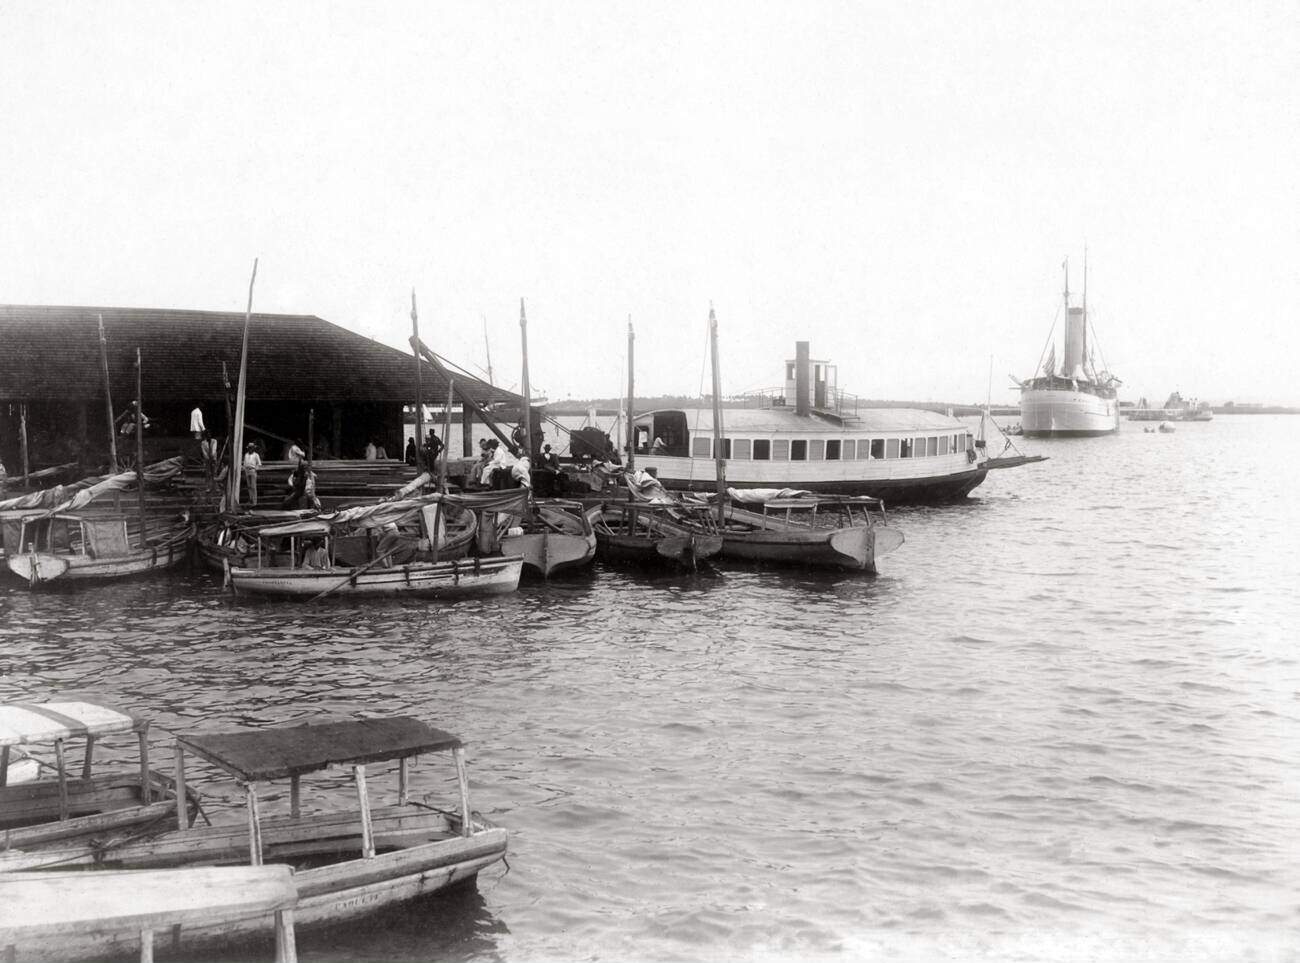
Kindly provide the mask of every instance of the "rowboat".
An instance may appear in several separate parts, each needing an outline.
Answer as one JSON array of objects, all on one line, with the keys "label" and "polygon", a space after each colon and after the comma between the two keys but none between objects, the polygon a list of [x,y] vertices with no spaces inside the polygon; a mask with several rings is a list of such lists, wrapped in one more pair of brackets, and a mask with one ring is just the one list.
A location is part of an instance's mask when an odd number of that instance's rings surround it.
[{"label": "rowboat", "polygon": [[293,911],[299,897],[290,866],[276,865],[252,867],[198,867],[182,869],[86,872],[52,872],[0,876],[0,943],[8,960],[43,961],[100,960],[138,946],[141,963],[153,960],[154,933],[179,928],[226,923],[246,917],[273,914],[276,922],[276,963],[294,963],[296,956]]},{"label": "rowboat", "polygon": [[[109,864],[115,869],[172,869],[188,867],[281,864],[292,866],[298,891],[295,922],[299,927],[356,917],[393,904],[474,880],[480,871],[505,857],[508,834],[472,811],[463,743],[458,737],[409,717],[387,717],[177,737],[176,747],[177,784],[185,787],[187,758],[197,757],[245,787],[246,818],[237,822],[189,827],[148,839],[96,847],[82,846],[34,853],[0,852],[0,869],[15,873],[51,868],[94,872]],[[357,797],[354,809],[317,811],[303,804],[302,776],[340,766],[351,767]],[[451,806],[412,791],[412,759],[428,754],[451,755],[459,796]],[[184,950],[271,930],[275,922],[269,913],[213,924],[200,923],[175,934]],[[396,768],[397,805],[372,806],[368,786],[376,764],[395,763],[384,768],[390,776]],[[264,813],[263,783],[287,779],[289,793],[266,794],[288,812]]]},{"label": "rowboat", "polygon": [[[116,579],[164,569],[185,560],[195,528],[187,512],[171,515],[126,512],[117,504],[109,504],[108,495],[117,495],[137,484],[136,472],[122,472],[79,489],[54,506],[45,509],[8,511],[0,524],[3,534],[6,565],[11,572],[27,580],[32,587],[57,581],[61,583]],[[150,467],[144,472],[145,483],[159,484],[179,475],[181,458],[174,458]]]},{"label": "rowboat", "polygon": [[249,534],[255,537],[255,553],[247,552],[242,563],[227,563],[228,579],[237,593],[290,596],[347,595],[402,595],[444,597],[508,593],[517,589],[523,562],[519,555],[501,555],[498,535],[492,526],[481,526],[477,517],[483,506],[460,495],[429,495],[423,497],[356,507],[287,523],[264,526]]},{"label": "rowboat", "polygon": [[532,501],[521,513],[511,516],[511,524],[501,540],[502,552],[523,556],[523,574],[543,579],[588,567],[593,563],[597,548],[597,537],[581,503],[559,499],[538,499]]},{"label": "rowboat", "polygon": [[[107,833],[147,834],[176,827],[177,812],[175,783],[149,768],[147,719],[94,701],[0,704],[0,844],[5,848],[34,848]],[[135,733],[139,749],[139,769],[136,773],[113,772],[91,775],[95,745],[107,737]],[[67,740],[86,741],[79,775],[69,768],[67,756]],[[39,763],[34,755],[15,760],[16,754],[37,746],[53,747],[54,764]],[[184,815],[187,825],[197,807],[197,800],[189,798]]]},{"label": "rowboat", "polygon": [[882,501],[869,497],[781,496],[758,498],[754,493],[734,491],[724,509],[722,557],[765,563],[837,568],[877,573],[876,560],[903,544],[903,534],[887,525]]},{"label": "rowboat", "polygon": [[624,501],[603,503],[588,510],[587,515],[596,535],[598,556],[607,561],[654,565],[673,565],[691,569],[721,552],[722,538],[713,525],[708,511],[663,504]]}]

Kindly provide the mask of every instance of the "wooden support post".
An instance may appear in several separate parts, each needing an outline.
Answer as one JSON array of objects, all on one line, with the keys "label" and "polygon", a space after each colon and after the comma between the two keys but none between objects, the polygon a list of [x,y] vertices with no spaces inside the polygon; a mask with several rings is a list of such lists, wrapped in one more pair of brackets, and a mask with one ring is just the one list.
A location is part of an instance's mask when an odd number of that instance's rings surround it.
[{"label": "wooden support post", "polygon": [[7,783],[10,754],[10,746],[0,747],[0,787],[4,787]]},{"label": "wooden support post", "polygon": [[452,750],[454,762],[456,767],[461,801],[462,825],[461,835],[465,837],[471,836],[473,832],[471,811],[470,806],[468,778],[463,747],[458,747]]},{"label": "wooden support post", "polygon": [[185,760],[184,751],[179,741],[175,746],[175,789],[177,800],[177,825],[178,831],[183,832],[187,830],[189,822],[185,773]]},{"label": "wooden support post", "polygon": [[462,404],[461,420],[463,457],[473,457],[473,426],[470,416],[470,406]]},{"label": "wooden support post", "polygon": [[60,821],[66,821],[69,817],[69,808],[67,790],[66,770],[63,739],[58,739],[54,742],[58,777]]},{"label": "wooden support post", "polygon": [[294,929],[294,912],[291,908],[275,912],[276,946],[276,963],[297,963],[295,934]]},{"label": "wooden support post", "polygon": [[307,447],[307,458],[308,462],[314,462],[314,441],[315,421],[314,406],[309,409],[309,413]]},{"label": "wooden support post", "polygon": [[89,735],[87,740],[83,765],[82,780],[87,782],[91,777],[93,751],[95,742],[95,736]]},{"label": "wooden support post", "polygon": [[297,818],[301,815],[300,802],[300,775],[295,773],[291,776],[290,797],[291,817]]},{"label": "wooden support post", "polygon": [[30,469],[28,443],[27,410],[27,404],[24,402],[19,404],[20,430],[20,455],[24,489],[28,486]]},{"label": "wooden support post", "polygon": [[409,758],[404,757],[399,760],[399,805],[406,805],[409,800]]},{"label": "wooden support post", "polygon": [[150,929],[145,929],[140,931],[140,959],[141,963],[153,963],[154,957],[153,948],[153,931]]},{"label": "wooden support post", "polygon": [[256,783],[250,782],[246,784],[249,833],[250,865],[255,866],[262,866],[262,839],[257,797]]},{"label": "wooden support post", "polygon": [[[423,425],[422,368],[423,362],[418,351],[412,349],[415,363],[415,425],[416,463],[417,471],[426,470],[433,471],[433,466],[424,465],[424,447],[426,440]],[[419,335],[418,326],[418,316],[416,302],[416,294],[413,288],[411,299],[412,299],[411,314],[413,337],[418,340]],[[446,444],[449,440],[444,436],[443,440]]]},{"label": "wooden support post", "polygon": [[354,767],[354,774],[358,795],[362,827],[362,853],[364,858],[372,858],[375,854],[372,821],[367,789],[365,768],[363,764]]},{"label": "wooden support post", "polygon": [[148,805],[151,801],[151,785],[149,765],[148,728],[147,723],[138,733],[140,763],[141,795],[142,803]]},{"label": "wooden support post", "polygon": [[110,461],[110,471],[115,475],[118,471],[118,460],[116,444],[116,432],[110,386],[105,332],[103,323],[102,314],[98,318],[101,367],[107,413],[107,421]]},{"label": "wooden support post", "polygon": [[142,550],[146,547],[147,537],[144,479],[143,427],[144,417],[142,399],[142,359],[141,350],[137,347],[136,368],[136,408],[135,415],[137,498],[140,528],[139,546]]}]

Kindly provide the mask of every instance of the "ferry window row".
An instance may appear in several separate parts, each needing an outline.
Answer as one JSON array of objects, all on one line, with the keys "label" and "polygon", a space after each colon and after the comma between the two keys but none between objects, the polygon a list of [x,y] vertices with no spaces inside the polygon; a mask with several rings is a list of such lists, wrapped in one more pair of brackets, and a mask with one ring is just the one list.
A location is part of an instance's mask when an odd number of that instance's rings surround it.
[{"label": "ferry window row", "polygon": [[[949,435],[880,439],[722,439],[722,457],[727,460],[786,461],[873,460],[940,456],[972,449],[972,437],[968,432]],[[691,456],[698,458],[714,458],[713,439],[707,436],[696,435],[692,440]]]}]

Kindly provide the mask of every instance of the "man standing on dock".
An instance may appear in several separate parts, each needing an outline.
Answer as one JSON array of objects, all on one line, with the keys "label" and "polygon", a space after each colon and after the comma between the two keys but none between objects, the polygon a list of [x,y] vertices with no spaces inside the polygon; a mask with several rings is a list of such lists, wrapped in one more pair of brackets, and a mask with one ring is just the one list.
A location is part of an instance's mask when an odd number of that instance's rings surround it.
[{"label": "man standing on dock", "polygon": [[190,430],[193,436],[196,441],[201,441],[206,430],[202,411],[200,406],[196,405],[192,410],[190,414]]}]

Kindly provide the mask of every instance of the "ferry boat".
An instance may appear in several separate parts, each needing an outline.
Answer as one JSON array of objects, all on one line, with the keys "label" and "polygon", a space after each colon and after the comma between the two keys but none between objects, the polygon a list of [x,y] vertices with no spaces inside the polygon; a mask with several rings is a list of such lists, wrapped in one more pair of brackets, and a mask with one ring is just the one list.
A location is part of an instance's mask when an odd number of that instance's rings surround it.
[{"label": "ferry boat", "polygon": [[1066,314],[1063,364],[1057,369],[1054,343],[1051,348],[1038,376],[1019,383],[1021,394],[1021,422],[1023,435],[1030,437],[1100,436],[1117,432],[1119,428],[1119,404],[1116,391],[1121,381],[1105,370],[1097,371],[1088,350],[1086,298],[1086,263],[1083,301],[1081,306],[1070,306],[1067,261],[1064,295]]},{"label": "ferry boat", "polygon": [[[787,361],[784,390],[760,393],[749,400],[757,407],[723,409],[722,444],[727,486],[739,489],[793,489],[841,495],[869,495],[892,504],[942,501],[965,496],[983,481],[988,471],[976,450],[970,427],[953,417],[928,410],[866,407],[836,387],[836,365],[810,359],[808,342],[796,342],[796,358]],[[712,408],[659,409],[637,415],[633,421],[633,452],[637,466],[651,472],[669,489],[711,491],[717,488]]]}]

